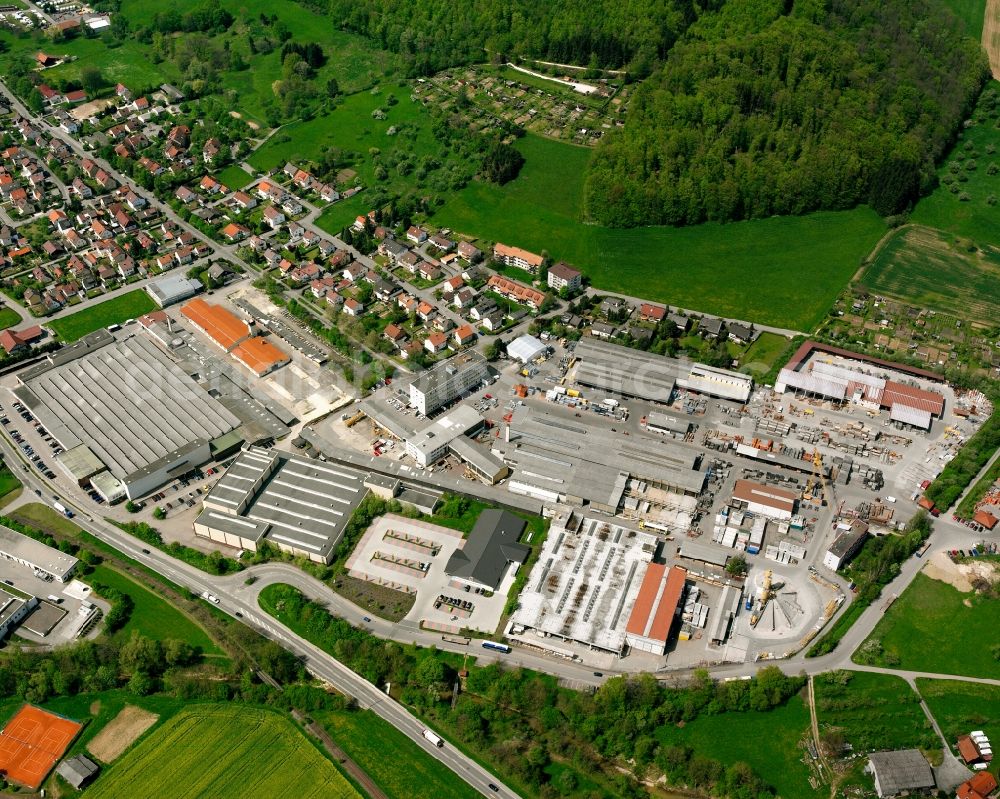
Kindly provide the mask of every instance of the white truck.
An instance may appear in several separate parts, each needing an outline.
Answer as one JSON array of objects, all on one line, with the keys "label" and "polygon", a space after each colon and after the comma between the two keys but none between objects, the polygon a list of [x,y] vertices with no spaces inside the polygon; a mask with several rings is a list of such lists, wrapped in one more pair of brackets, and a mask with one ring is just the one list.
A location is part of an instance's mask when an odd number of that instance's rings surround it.
[{"label": "white truck", "polygon": [[437,735],[429,729],[424,729],[422,734],[424,738],[434,745],[438,747],[443,747],[443,740]]}]

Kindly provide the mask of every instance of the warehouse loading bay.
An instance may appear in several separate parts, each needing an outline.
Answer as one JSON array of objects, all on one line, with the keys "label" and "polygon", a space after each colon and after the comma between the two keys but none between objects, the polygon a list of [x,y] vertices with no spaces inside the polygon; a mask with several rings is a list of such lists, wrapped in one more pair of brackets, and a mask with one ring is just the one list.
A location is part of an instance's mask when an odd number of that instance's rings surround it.
[{"label": "warehouse loading bay", "polygon": [[[911,375],[890,376],[941,394],[944,410],[925,430],[890,418],[890,411],[870,402],[839,402],[789,387],[783,394],[755,384],[746,402],[710,397],[654,375],[649,381],[654,394],[672,383],[674,390],[651,399],[628,395],[637,392],[626,384],[622,393],[576,380],[587,360],[575,350],[595,348],[589,340],[564,345],[550,339],[545,354],[528,364],[504,360],[491,364],[486,380],[431,416],[449,413],[462,404],[486,418],[486,430],[477,433],[472,443],[484,453],[504,451],[504,438],[530,422],[587,432],[591,446],[610,447],[613,441],[650,459],[675,459],[686,451],[706,482],[694,497],[632,478],[614,515],[614,524],[658,538],[657,562],[687,569],[687,587],[663,654],[636,651],[627,646],[617,652],[555,635],[515,635],[518,643],[611,669],[621,656],[633,661],[628,668],[680,668],[706,664],[783,657],[807,645],[843,604],[850,586],[823,561],[834,541],[862,524],[870,535],[887,534],[906,522],[916,510],[922,487],[937,474],[991,411],[984,397],[957,393],[947,385],[914,379]],[[401,379],[315,427],[325,438],[371,456],[399,462],[432,483],[442,473],[465,482],[472,495],[485,489],[456,454],[448,454],[427,468],[414,462],[396,433],[420,430],[432,422],[408,406],[406,381]],[[736,496],[743,481],[793,496],[792,510],[748,502]],[[635,365],[628,362],[634,351],[616,348],[607,355],[622,360],[624,372],[649,373],[653,357],[641,352]],[[724,570],[728,558],[743,556],[750,567],[745,580],[733,579]],[[385,408],[386,427],[357,412],[365,407]],[[522,477],[517,467],[495,487],[514,491]],[[581,510],[591,516],[609,517],[608,509],[586,504]]]}]

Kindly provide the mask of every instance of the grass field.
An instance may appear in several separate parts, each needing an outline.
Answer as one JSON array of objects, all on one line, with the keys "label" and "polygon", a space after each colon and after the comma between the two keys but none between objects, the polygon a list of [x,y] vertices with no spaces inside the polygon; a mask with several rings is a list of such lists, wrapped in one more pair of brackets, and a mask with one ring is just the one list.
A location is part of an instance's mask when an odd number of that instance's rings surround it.
[{"label": "grass field", "polygon": [[120,572],[104,565],[98,565],[86,579],[102,583],[123,592],[132,598],[134,606],[130,619],[120,633],[127,638],[133,630],[145,636],[161,640],[170,639],[182,640],[199,649],[207,656],[225,656],[222,651],[201,627],[163,599]]},{"label": "grass field", "polygon": [[[973,593],[962,593],[946,583],[930,578],[921,573],[893,604],[874,629],[868,640],[879,640],[886,654],[898,658],[892,665],[901,669],[966,676],[1000,678],[1000,664],[986,643],[996,643],[996,622],[1000,614],[1000,600],[988,599]],[[888,665],[883,655],[881,665]]]},{"label": "grass field", "polygon": [[313,718],[327,729],[338,744],[392,799],[470,799],[480,794],[449,769],[443,768],[419,746],[386,722],[368,710],[358,711],[324,711],[313,713]]},{"label": "grass field", "polygon": [[780,335],[763,331],[751,345],[741,360],[740,369],[755,374],[767,373],[774,366],[776,359],[780,357],[789,345],[790,339]]},{"label": "grass field", "polygon": [[[997,126],[1000,115],[1000,104],[994,105],[1000,92],[1000,83],[992,80],[983,93],[973,115],[973,124],[962,133],[952,151],[944,160],[938,172],[940,179],[951,173],[958,176],[955,181],[959,191],[953,193],[948,185],[942,183],[929,195],[918,202],[910,217],[910,221],[944,230],[972,239],[981,245],[1000,244],[1000,213],[986,201],[991,196],[1000,197],[1000,173],[989,175],[990,163],[1000,164],[1000,154],[988,152],[1000,148],[1000,130]],[[982,0],[951,0],[956,7],[970,1],[982,7]],[[970,159],[975,161],[976,168],[970,171],[964,167]],[[951,163],[958,164],[958,169],[953,173]],[[981,11],[978,16],[981,27],[983,18]],[[967,200],[960,199],[964,194],[968,196]]]},{"label": "grass field", "polygon": [[122,323],[128,319],[134,319],[156,309],[156,304],[144,290],[138,289],[117,296],[74,313],[47,323],[62,341],[72,342],[100,328]]},{"label": "grass field", "polygon": [[[817,716],[821,734],[830,729],[840,730],[846,743],[851,743],[855,752],[861,753],[885,749],[916,748],[934,750],[939,748],[939,740],[919,705],[919,697],[901,677],[863,672],[834,672],[818,676],[815,681]],[[841,678],[845,678],[849,681],[842,685]]]},{"label": "grass field", "polygon": [[902,228],[894,234],[862,276],[861,282],[874,292],[891,296],[914,304],[965,318],[994,322],[1000,312],[1000,250],[981,250],[953,234],[921,226]]},{"label": "grass field", "polygon": [[728,713],[716,715],[702,715],[680,727],[661,727],[656,731],[660,743],[691,746],[698,755],[724,761],[727,766],[739,760],[748,763],[759,776],[773,786],[782,799],[813,799],[816,795],[809,785],[809,770],[803,761],[804,750],[798,744],[808,736],[809,712],[802,699],[796,695],[783,706],[766,712]]},{"label": "grass field", "polygon": [[73,537],[77,536],[81,531],[78,526],[53,508],[38,502],[23,504],[14,510],[9,515],[25,524],[38,530],[55,535],[61,535]]},{"label": "grass field", "polygon": [[526,159],[519,178],[502,187],[476,181],[455,194],[435,213],[434,222],[466,234],[518,246],[537,252],[546,249],[555,260],[564,259],[585,271],[594,286],[697,310],[805,331],[814,328],[885,230],[883,222],[869,209],[775,218],[723,225],[709,224],[685,228],[652,227],[629,229],[612,229],[582,223],[583,182],[590,150],[529,135],[517,142]]},{"label": "grass field", "polygon": [[303,799],[353,799],[361,795],[320,752],[286,719],[272,712],[235,706],[204,705],[178,713],[107,769],[87,793],[88,799],[117,799],[126,795],[132,799],[158,799],[169,784],[169,794],[176,799],[210,796],[214,799],[241,799],[245,797],[286,796]]},{"label": "grass field", "polygon": [[964,24],[969,35],[977,40],[981,40],[985,14],[986,0],[946,0],[946,4]]},{"label": "grass field", "polygon": [[20,494],[21,482],[5,464],[0,464],[0,507],[2,507],[14,499]]},{"label": "grass field", "polygon": [[242,188],[248,184],[254,177],[237,165],[233,164],[218,172],[214,177],[230,189],[234,191]]},{"label": "grass field", "polygon": [[18,325],[21,319],[20,315],[14,310],[8,307],[2,307],[0,310],[0,329],[4,329]]},{"label": "grass field", "polygon": [[[954,741],[961,735],[965,735],[974,730],[983,730],[991,741],[1000,741],[1000,687],[996,686],[945,680],[917,679],[917,687],[936,720],[953,751],[958,751]],[[1000,759],[993,759],[989,770],[995,775],[1000,774]]]}]

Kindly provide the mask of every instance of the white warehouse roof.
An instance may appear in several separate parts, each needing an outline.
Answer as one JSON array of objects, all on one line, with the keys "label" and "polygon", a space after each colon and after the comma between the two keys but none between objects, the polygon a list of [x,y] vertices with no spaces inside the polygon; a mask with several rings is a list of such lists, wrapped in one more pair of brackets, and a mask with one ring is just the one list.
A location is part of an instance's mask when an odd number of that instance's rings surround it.
[{"label": "white warehouse roof", "polygon": [[533,360],[541,354],[547,349],[546,345],[534,336],[525,334],[512,341],[507,347],[507,353],[509,357],[527,363]]}]

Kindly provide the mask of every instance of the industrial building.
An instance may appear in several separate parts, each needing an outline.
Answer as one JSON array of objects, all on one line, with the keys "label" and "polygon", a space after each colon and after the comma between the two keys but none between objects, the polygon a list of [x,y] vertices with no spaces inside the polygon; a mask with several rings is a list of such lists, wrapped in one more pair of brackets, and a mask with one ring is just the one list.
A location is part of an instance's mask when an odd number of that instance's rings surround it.
[{"label": "industrial building", "polygon": [[644,579],[658,548],[658,539],[652,535],[627,529],[604,520],[585,517],[574,512],[564,512],[554,520],[537,561],[519,597],[518,608],[512,616],[509,632],[536,646],[560,652],[559,641],[581,644],[591,649],[620,655],[625,648],[627,631]]},{"label": "industrial building", "polygon": [[0,591],[0,641],[4,638],[20,623],[40,605],[38,597],[26,594],[22,594],[9,586],[4,586]]},{"label": "industrial building", "polygon": [[753,383],[751,376],[697,363],[692,364],[675,359],[590,338],[580,339],[573,354],[579,359],[574,378],[578,384],[621,396],[668,404],[677,388],[717,398],[746,402],[752,393]]},{"label": "industrial building", "polygon": [[476,446],[469,438],[481,432],[485,426],[485,419],[473,409],[466,405],[459,405],[434,421],[422,430],[407,437],[405,442],[406,452],[418,465],[425,467],[432,465],[446,455],[451,454],[459,458],[474,476],[489,485],[494,485],[509,473],[508,467],[493,456],[488,448]]},{"label": "industrial building", "polygon": [[930,430],[933,418],[942,418],[945,400],[940,393],[891,379],[892,372],[916,373],[917,377],[940,380],[939,376],[839,349],[805,342],[781,371],[775,384],[775,392],[782,393],[788,391],[835,401],[839,403],[850,403],[875,410],[889,409],[890,419],[923,430]]},{"label": "industrial building", "polygon": [[483,382],[486,378],[488,373],[485,359],[478,353],[467,351],[439,364],[417,376],[409,385],[409,403],[422,414],[427,415],[433,413]]},{"label": "industrial building", "polygon": [[520,361],[523,363],[529,363],[547,351],[547,346],[537,338],[528,334],[524,334],[510,342],[507,346],[506,350],[507,354],[511,359]]},{"label": "industrial building", "polygon": [[183,306],[180,313],[239,362],[260,377],[264,376],[290,362],[289,356],[278,347],[265,340],[254,335],[255,331],[251,324],[219,305],[213,305],[200,298],[196,298]]},{"label": "industrial building", "polygon": [[[239,427],[241,421],[218,401],[214,399],[146,336],[132,336],[118,342],[103,330],[47,357],[45,361],[18,374],[20,386],[13,391],[68,454],[83,445],[104,464],[129,498],[140,497],[211,459],[211,443]],[[69,463],[83,463],[83,472],[92,470],[84,456]]]},{"label": "industrial building", "polygon": [[686,570],[680,567],[669,567],[651,562],[646,568],[641,585],[626,626],[626,643],[633,649],[660,655],[664,654],[672,627],[680,609],[687,576]]},{"label": "industrial building", "polygon": [[16,532],[6,527],[0,526],[0,557],[13,561],[60,582],[67,582],[75,572],[78,564],[78,559],[59,550]]},{"label": "industrial building", "polygon": [[599,512],[616,515],[630,497],[636,504],[674,508],[682,505],[685,497],[697,498],[706,483],[699,454],[672,442],[640,436],[623,437],[602,426],[583,419],[570,420],[524,406],[515,410],[502,436],[494,441],[493,453],[513,470],[508,485],[510,491],[550,502],[562,502],[578,506],[588,506]]},{"label": "industrial building", "polygon": [[931,767],[921,752],[915,749],[875,752],[870,754],[866,772],[872,774],[876,791],[880,799],[905,793],[920,792],[931,792],[935,787],[935,780]]},{"label": "industrial building", "polygon": [[330,563],[352,513],[368,492],[365,486],[365,473],[348,467],[295,456],[272,449],[248,447],[231,465],[204,500],[203,511],[194,522],[195,534],[233,547],[255,551],[263,539],[285,551],[322,563]]},{"label": "industrial building", "polygon": [[868,536],[869,529],[867,524],[860,520],[855,520],[851,525],[841,525],[841,532],[831,545],[824,556],[823,565],[836,572],[851,559],[860,550]]},{"label": "industrial building", "polygon": [[685,419],[670,414],[657,412],[650,412],[645,419],[645,430],[663,435],[669,435],[682,438],[686,436],[691,428],[691,423]]},{"label": "industrial building", "polygon": [[751,513],[764,515],[775,519],[788,520],[795,514],[799,497],[797,493],[741,479],[736,481],[732,496],[734,500]]},{"label": "industrial building", "polygon": [[488,509],[481,512],[463,547],[455,550],[444,567],[446,575],[462,584],[495,592],[511,564],[524,564],[531,548],[518,542],[527,524],[524,520],[508,511],[495,509]]},{"label": "industrial building", "polygon": [[184,275],[176,274],[145,284],[146,291],[161,309],[193,297],[204,288],[200,280],[188,278]]}]

